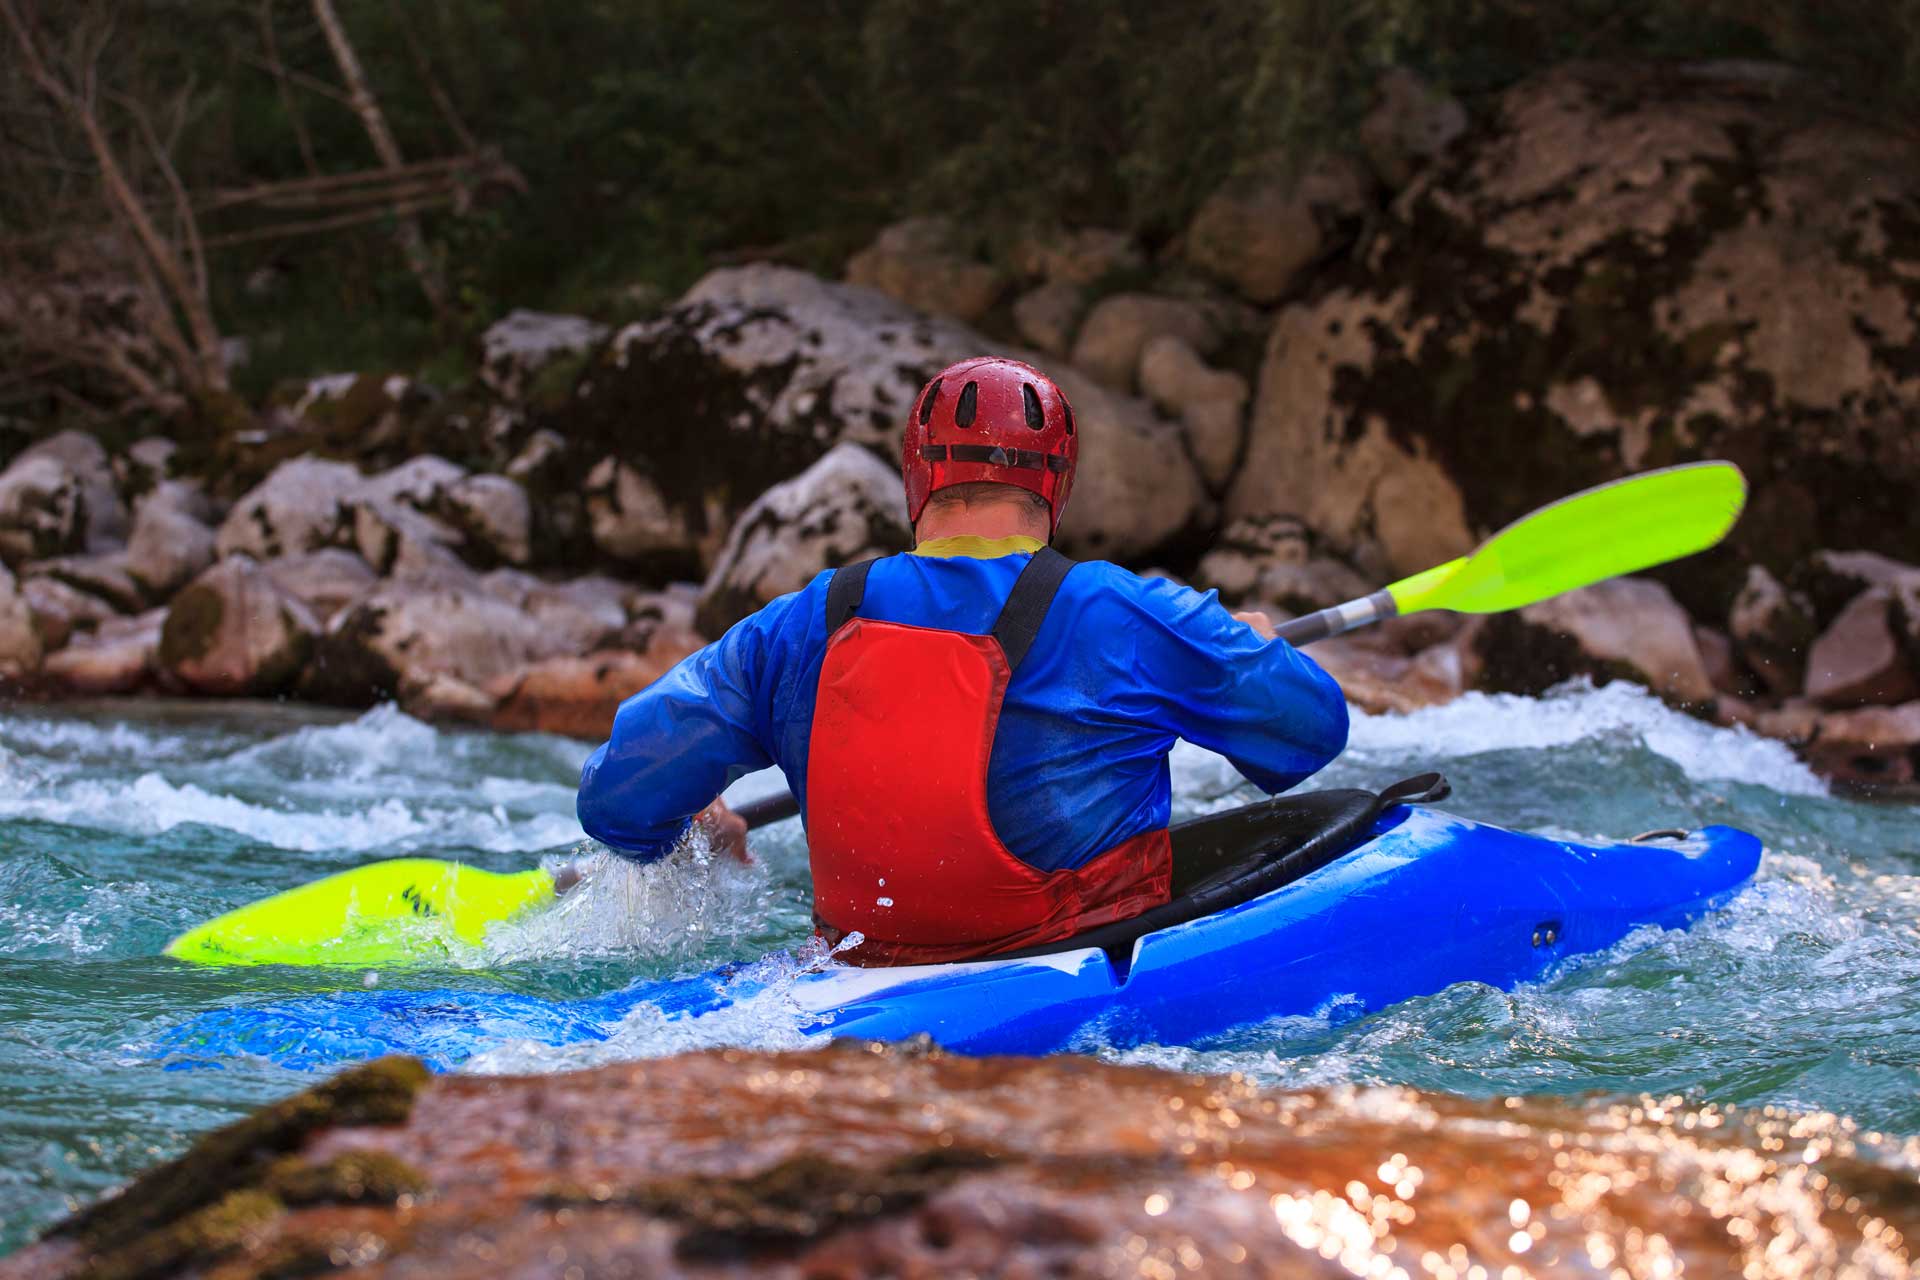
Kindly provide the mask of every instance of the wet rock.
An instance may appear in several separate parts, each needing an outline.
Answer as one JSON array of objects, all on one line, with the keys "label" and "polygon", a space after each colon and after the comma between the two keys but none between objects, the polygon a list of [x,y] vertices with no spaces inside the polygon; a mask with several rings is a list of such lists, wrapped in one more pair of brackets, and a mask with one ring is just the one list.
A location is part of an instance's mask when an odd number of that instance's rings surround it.
[{"label": "wet rock", "polygon": [[160,674],[158,653],[168,608],[157,608],[133,617],[114,616],[100,622],[94,630],[75,636],[69,645],[48,655],[41,670],[46,680],[66,692],[81,696],[114,696],[142,691],[153,685]]},{"label": "wet rock", "polygon": [[329,622],[337,613],[369,592],[380,579],[373,569],[355,552],[339,548],[325,548],[316,551],[270,560],[260,568],[281,592],[299,601],[323,624]]},{"label": "wet rock", "polygon": [[347,464],[303,456],[281,464],[260,484],[237,500],[218,530],[215,549],[223,557],[242,553],[261,561],[318,550],[336,544],[347,536],[351,523],[350,501],[363,481],[357,469]]},{"label": "wet rock", "polygon": [[1816,636],[1811,605],[1805,596],[1789,591],[1762,565],[1749,566],[1746,582],[1733,604],[1728,625],[1739,658],[1775,696],[1785,697],[1801,691],[1808,652]]},{"label": "wet rock", "polygon": [[846,268],[847,283],[874,289],[916,310],[951,317],[970,324],[980,319],[1003,294],[1008,280],[998,268],[973,258],[961,246],[962,236],[951,220],[941,217],[916,217],[884,228],[873,244],[851,257]]},{"label": "wet rock", "polygon": [[1353,162],[1338,156],[1322,158],[1300,173],[1285,159],[1275,158],[1253,172],[1232,179],[1203,203],[1186,234],[1186,256],[1193,265],[1224,281],[1250,301],[1266,305],[1285,297],[1307,265],[1356,234],[1369,205],[1369,181]]},{"label": "wet rock", "polygon": [[1256,392],[1247,461],[1229,495],[1228,515],[1292,512],[1372,574],[1411,573],[1470,547],[1474,530],[1499,527],[1547,500],[1641,468],[1715,456],[1742,464],[1754,488],[1727,552],[1678,564],[1665,579],[1694,613],[1723,617],[1750,564],[1792,565],[1819,547],[1854,546],[1912,560],[1920,543],[1920,439],[1910,427],[1920,403],[1920,368],[1912,361],[1920,283],[1920,143],[1909,133],[1835,110],[1798,82],[1761,84],[1704,68],[1650,64],[1563,65],[1505,91],[1476,128],[1443,153],[1401,194],[1360,257],[1317,273],[1299,302],[1277,316]]},{"label": "wet rock", "polygon": [[524,566],[532,560],[532,510],[524,487],[503,475],[483,474],[464,478],[447,489],[440,508],[448,520],[464,534],[468,547],[478,549],[486,560]]},{"label": "wet rock", "polygon": [[1804,746],[1818,734],[1821,720],[1826,713],[1808,698],[1793,697],[1784,700],[1779,707],[1761,711],[1754,717],[1752,727],[1764,735],[1782,740],[1796,746]]},{"label": "wet rock", "polygon": [[1643,683],[1670,700],[1691,705],[1709,706],[1715,692],[1694,638],[1690,620],[1665,587],[1647,578],[1622,578],[1580,589],[1522,609],[1518,614],[1490,617],[1477,644],[1490,688],[1534,695],[1564,680],[1585,674],[1600,682],[1622,677]]},{"label": "wet rock", "polygon": [[196,578],[168,604],[157,656],[160,666],[192,692],[221,696],[259,696],[285,691],[301,672],[311,652],[318,623],[299,601],[281,591],[250,557],[230,555]]},{"label": "wet rock", "polygon": [[1376,103],[1359,125],[1358,136],[1372,170],[1381,182],[1394,191],[1405,186],[1416,173],[1465,133],[1469,122],[1465,108],[1452,96],[1433,87],[1419,75],[1404,68],[1395,68],[1382,75],[1376,86]]},{"label": "wet rock", "polygon": [[547,370],[556,366],[573,367],[609,334],[607,327],[581,317],[516,309],[492,325],[482,334],[481,381],[505,401],[517,402],[527,398],[535,381]]},{"label": "wet rock", "polygon": [[1138,375],[1141,390],[1159,409],[1181,420],[1189,448],[1204,480],[1216,492],[1224,489],[1238,463],[1245,441],[1245,409],[1251,391],[1245,379],[1235,372],[1210,368],[1182,338],[1163,334],[1148,341],[1141,353]]},{"label": "wet rock", "polygon": [[1072,363],[1103,384],[1126,393],[1134,388],[1142,350],[1150,339],[1167,334],[1179,338],[1198,353],[1207,354],[1218,348],[1221,334],[1212,313],[1200,303],[1186,299],[1138,293],[1120,293],[1103,298],[1088,313],[1079,330],[1072,352]]},{"label": "wet rock", "polygon": [[1146,264],[1140,248],[1126,232],[1112,229],[1092,227],[1028,235],[1015,245],[1013,256],[1016,269],[1025,276],[1041,278],[1048,282],[1085,287],[1119,272],[1137,270]]},{"label": "wet rock", "polygon": [[29,577],[18,581],[18,594],[25,600],[44,649],[49,652],[63,648],[75,633],[91,631],[106,621],[120,616],[120,611],[103,598],[51,577]]},{"label": "wet rock", "polygon": [[216,535],[205,521],[208,509],[205,497],[197,488],[178,481],[162,481],[139,502],[126,552],[126,570],[149,602],[163,600],[214,562]]},{"label": "wet rock", "polygon": [[0,678],[17,678],[31,673],[38,668],[42,655],[43,645],[41,631],[36,625],[32,608],[13,576],[4,566],[0,564]]},{"label": "wet rock", "polygon": [[1911,701],[1895,706],[1876,706],[1824,714],[1803,750],[1810,767],[1838,783],[1858,789],[1911,788],[1920,774],[1920,701]]},{"label": "wet rock", "polygon": [[664,675],[677,662],[700,647],[699,642],[685,643],[686,633],[662,634],[647,651],[599,650],[581,657],[565,656],[548,659],[494,683],[497,704],[489,723],[497,731],[554,733],[594,742],[606,741],[620,703]]},{"label": "wet rock", "polygon": [[899,475],[862,446],[849,443],[838,446],[798,477],[771,489],[738,520],[702,589],[697,615],[700,630],[715,636],[776,597],[800,589],[824,569],[908,549],[912,544]]},{"label": "wet rock", "polygon": [[1814,643],[1807,657],[1805,691],[1808,697],[1828,708],[1843,708],[1867,705],[1890,705],[1920,696],[1920,682],[1910,667],[1894,629],[1892,591],[1881,586],[1862,594],[1849,603]]},{"label": "wet rock", "polygon": [[1372,714],[1403,714],[1452,701],[1468,689],[1477,673],[1477,664],[1470,646],[1450,641],[1432,645],[1409,657],[1357,636],[1340,636],[1313,644],[1309,656],[1336,680],[1348,702]]},{"label": "wet rock", "polygon": [[443,570],[383,584],[334,617],[320,641],[307,686],[318,698],[354,705],[397,694],[404,700],[427,687],[435,677],[451,677],[478,690],[539,660],[566,652],[569,641],[510,600],[500,598],[469,570]]},{"label": "wet rock", "polygon": [[1074,334],[1086,305],[1086,291],[1079,286],[1061,280],[1040,285],[1020,296],[1013,304],[1012,313],[1015,327],[1020,336],[1042,352],[1064,358],[1070,350]]},{"label": "wet rock", "polygon": [[1844,1265],[1859,1277],[1904,1277],[1920,1218],[1900,1144],[1833,1116],[1686,1106],[1674,1100],[1463,1099],[1396,1088],[1264,1090],[1239,1077],[1207,1077],[1072,1057],[979,1059],[857,1043],[806,1053],[705,1052],[568,1074],[430,1077],[410,1059],[376,1061],[216,1133],[0,1264],[3,1280],[61,1280],[78,1274],[280,1276],[347,1270],[398,1276],[487,1275],[799,1276],[1390,1275],[1813,1275]]}]

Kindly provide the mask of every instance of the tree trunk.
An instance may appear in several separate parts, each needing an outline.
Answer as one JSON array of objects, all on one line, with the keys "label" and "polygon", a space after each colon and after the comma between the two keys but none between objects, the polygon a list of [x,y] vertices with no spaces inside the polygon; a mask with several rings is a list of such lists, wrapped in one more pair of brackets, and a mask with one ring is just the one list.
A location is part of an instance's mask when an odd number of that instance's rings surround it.
[{"label": "tree trunk", "polygon": [[[390,129],[331,0],[312,0],[312,7],[343,77],[353,110],[357,113],[381,163],[390,170],[404,170],[405,159]],[[399,213],[397,239],[408,264],[437,318],[444,319],[449,311],[445,283],[427,245],[417,218],[409,213]]]}]

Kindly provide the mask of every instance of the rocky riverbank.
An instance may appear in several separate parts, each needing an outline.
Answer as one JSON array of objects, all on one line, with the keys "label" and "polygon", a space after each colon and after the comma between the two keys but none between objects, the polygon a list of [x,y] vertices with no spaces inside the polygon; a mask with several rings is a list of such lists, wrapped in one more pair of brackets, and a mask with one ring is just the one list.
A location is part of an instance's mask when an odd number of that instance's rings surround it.
[{"label": "rocky riverbank", "polygon": [[907,545],[893,457],[900,418],[922,380],[950,360],[991,349],[1024,356],[1058,376],[1084,425],[1083,465],[1062,546],[1214,588],[1230,603],[1287,612],[1318,608],[1446,558],[1540,502],[1635,470],[1708,456],[1736,460],[1754,486],[1750,512],[1722,552],[1487,621],[1418,618],[1315,649],[1360,706],[1405,710],[1477,689],[1533,692],[1571,676],[1636,679],[1697,714],[1790,741],[1830,777],[1868,788],[1908,787],[1920,768],[1920,431],[1920,152],[1910,136],[1858,121],[1779,68],[1721,64],[1689,67],[1570,66],[1533,78],[1473,112],[1402,73],[1386,78],[1359,157],[1249,172],[1214,195],[1173,243],[1151,247],[1099,227],[1036,235],[989,259],[941,220],[903,222],[853,258],[841,283],[768,262],[720,269],[652,318],[614,330],[584,318],[514,313],[487,332],[470,384],[447,394],[397,371],[344,374],[284,388],[244,424],[137,439],[68,430],[0,455],[0,679],[19,696],[173,693],[304,698],[356,706],[387,698],[435,719],[599,737],[619,700],[746,613],[825,567]]},{"label": "rocky riverbank", "polygon": [[1472,1101],[1397,1089],[1280,1092],[1242,1082],[1076,1059],[967,1059],[911,1048],[846,1043],[815,1053],[707,1052],[558,1076],[429,1078],[411,1059],[372,1062],[216,1133],[0,1264],[0,1277],[553,1275],[1255,1275],[1425,1277],[1579,1275],[1907,1276],[1920,1216],[1911,1191],[1916,1150],[1829,1116],[1739,1112],[1651,1101],[1583,1106],[1539,1099]]}]

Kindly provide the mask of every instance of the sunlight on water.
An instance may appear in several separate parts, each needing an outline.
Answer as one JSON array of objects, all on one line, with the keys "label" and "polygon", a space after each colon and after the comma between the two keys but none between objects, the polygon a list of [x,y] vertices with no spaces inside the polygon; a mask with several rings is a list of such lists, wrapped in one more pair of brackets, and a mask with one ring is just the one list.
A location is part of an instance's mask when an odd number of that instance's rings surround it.
[{"label": "sunlight on water", "polygon": [[[470,1071],[552,1070],[720,1044],[775,1048],[799,1045],[812,1018],[788,997],[809,930],[805,848],[795,820],[756,831],[752,867],[715,857],[697,840],[651,868],[595,851],[573,817],[573,788],[588,746],[555,738],[438,731],[388,707],[353,717],[282,707],[147,704],[15,711],[0,726],[0,1248],[209,1128],[307,1079],[255,1059],[223,1060],[220,1070],[163,1070],[196,1062],[153,1057],[170,1032],[200,1011],[358,991],[453,990],[520,1001],[528,1026],[572,997],[617,1001],[596,1038],[556,1049],[500,1020],[499,1035],[466,1044]],[[1778,744],[1681,717],[1638,688],[1567,689],[1540,700],[1478,696],[1406,717],[1355,715],[1351,750],[1316,784],[1372,787],[1440,767],[1456,787],[1447,809],[1511,826],[1607,840],[1658,827],[1727,823],[1755,831],[1769,847],[1757,886],[1687,933],[1647,930],[1515,993],[1467,983],[1357,1019],[1341,1008],[1249,1028],[1194,1049],[1088,1050],[1189,1071],[1237,1071],[1274,1083],[1405,1084],[1457,1092],[1674,1093],[1699,1100],[1831,1110],[1896,1134],[1920,1134],[1920,828],[1909,809],[1837,798]],[[559,902],[421,969],[194,968],[158,956],[169,937],[222,911],[332,872],[397,855],[444,856],[503,871],[584,858],[587,879]],[[1219,757],[1182,746],[1171,763],[1180,816],[1236,805],[1254,795]],[[649,987],[725,964],[738,966],[704,989],[717,1008],[694,1018]],[[742,799],[779,787],[773,775],[740,783]]]}]

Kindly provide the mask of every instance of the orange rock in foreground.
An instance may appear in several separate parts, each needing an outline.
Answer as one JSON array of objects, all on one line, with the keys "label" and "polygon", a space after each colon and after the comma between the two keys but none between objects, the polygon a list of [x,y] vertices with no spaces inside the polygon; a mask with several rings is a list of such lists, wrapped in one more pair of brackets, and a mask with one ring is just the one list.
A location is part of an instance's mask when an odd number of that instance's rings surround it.
[{"label": "orange rock in foreground", "polygon": [[407,1059],[376,1062],[204,1139],[194,1152],[56,1229],[48,1240],[0,1263],[0,1278],[85,1275],[638,1276],[1252,1275],[1421,1277],[1582,1276],[1906,1276],[1920,1211],[1913,1165],[1920,1148],[1862,1134],[1837,1117],[1741,1114],[1662,1103],[1585,1107],[1542,1101],[1482,1102],[1389,1089],[1295,1092],[1075,1058],[978,1060],[876,1045],[844,1045],[812,1054],[710,1052],[538,1078],[426,1077]]}]

